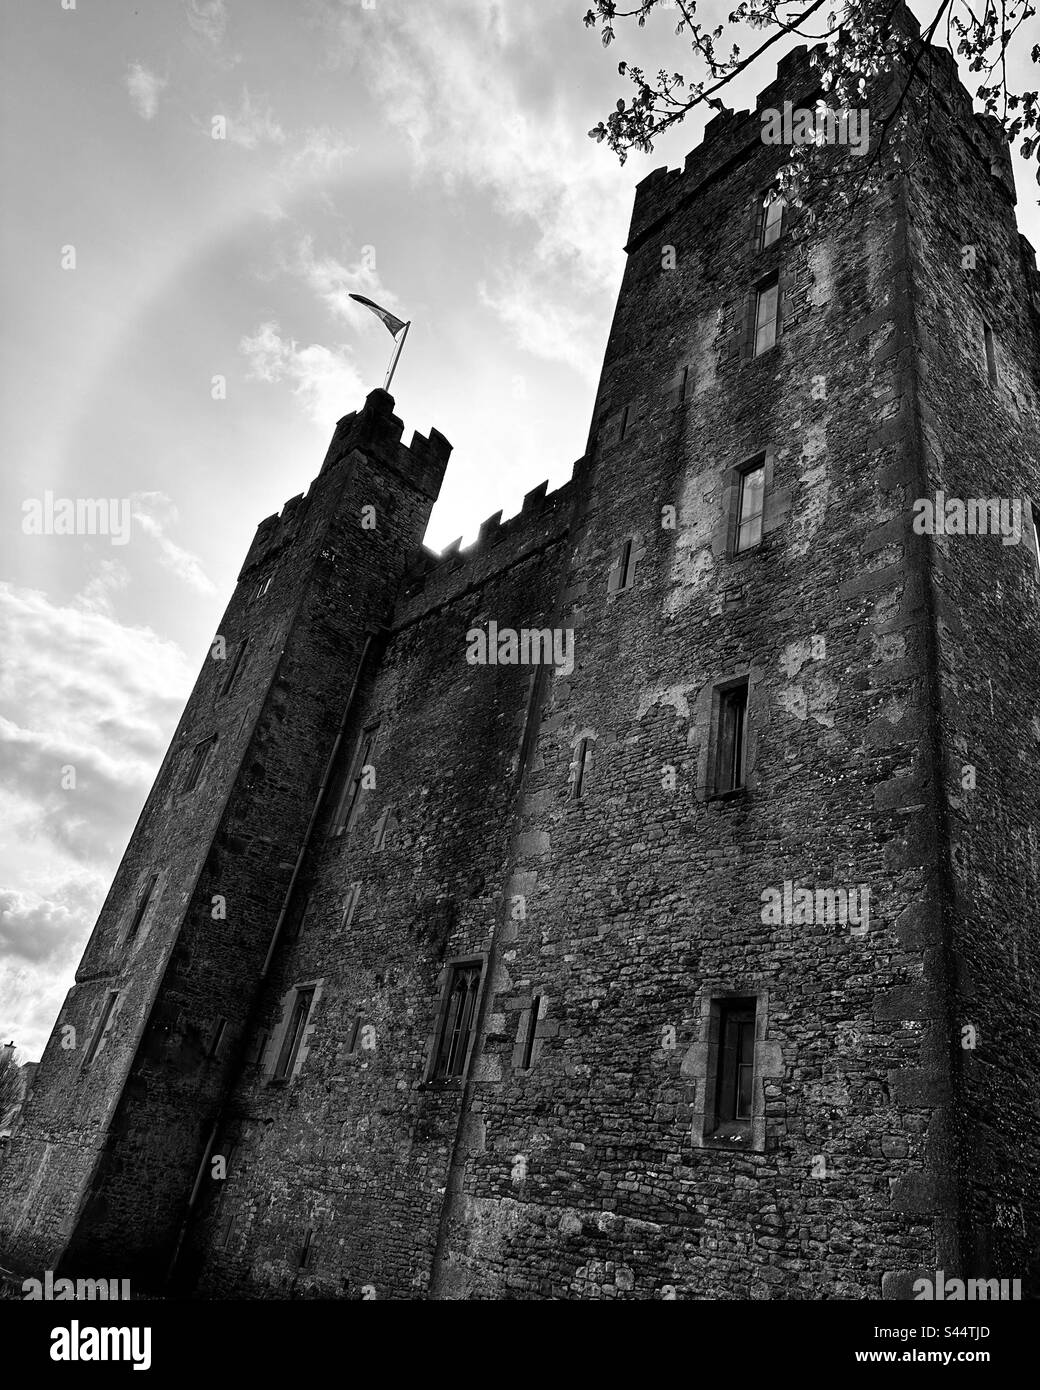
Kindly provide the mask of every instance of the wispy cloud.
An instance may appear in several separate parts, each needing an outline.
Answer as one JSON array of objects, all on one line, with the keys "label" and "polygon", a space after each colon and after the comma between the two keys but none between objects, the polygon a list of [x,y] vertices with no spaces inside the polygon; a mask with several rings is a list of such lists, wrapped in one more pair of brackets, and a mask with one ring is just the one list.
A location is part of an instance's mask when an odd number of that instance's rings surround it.
[{"label": "wispy cloud", "polygon": [[125,79],[128,92],[138,114],[147,121],[152,120],[157,113],[160,93],[168,86],[168,81],[142,65],[137,63],[131,63],[128,68]]},{"label": "wispy cloud", "polygon": [[131,495],[131,512],[134,525],[156,543],[161,564],[199,593],[208,594],[215,592],[214,584],[206,574],[198,557],[169,538],[167,528],[177,523],[179,515],[176,506],[164,492],[136,492]]},{"label": "wispy cloud", "polygon": [[337,172],[348,158],[356,153],[357,147],[329,126],[309,127],[298,137],[294,147],[288,148],[284,159],[282,172],[291,175],[307,174],[328,177]]},{"label": "wispy cloud", "polygon": [[[513,222],[522,243],[529,304],[547,306],[548,323],[538,328],[533,311],[516,295],[516,273],[507,265],[490,274],[484,297],[527,350],[579,366],[568,323],[581,324],[588,297],[611,294],[616,287],[628,204],[617,198],[618,170],[592,153],[575,94],[539,85],[538,73],[547,41],[541,16],[526,7],[479,0],[460,0],[451,7],[397,7],[374,26],[349,8],[340,13],[340,44],[366,43],[363,71],[383,112],[411,148],[416,177],[438,179],[455,194],[464,186],[486,192],[497,212]],[[514,238],[511,260],[521,253],[521,243]]]},{"label": "wispy cloud", "polygon": [[283,270],[299,278],[309,291],[314,294],[332,316],[361,331],[379,326],[379,320],[367,309],[349,298],[352,293],[364,294],[392,312],[402,312],[397,295],[383,284],[378,272],[363,254],[348,264],[331,255],[316,255],[312,236],[304,235],[297,240],[292,252],[283,262]]},{"label": "wispy cloud", "polygon": [[99,562],[97,571],[88,581],[79,597],[80,606],[89,610],[110,615],[112,614],[114,594],[127,588],[130,582],[130,573],[119,560],[106,559]]},{"label": "wispy cloud", "polygon": [[333,423],[345,413],[349,405],[364,394],[363,383],[346,348],[332,349],[316,343],[301,349],[294,340],[282,338],[278,322],[271,320],[261,324],[254,335],[241,338],[239,348],[247,363],[247,378],[270,383],[286,382],[310,418],[318,424],[327,425]]},{"label": "wispy cloud", "polygon": [[595,315],[560,298],[553,300],[551,293],[543,293],[540,285],[521,273],[515,272],[511,275],[502,274],[493,290],[482,282],[478,288],[482,302],[494,312],[510,330],[521,348],[543,359],[566,363],[587,380],[594,383],[599,370],[599,359],[589,350],[589,343],[596,340],[598,321]]},{"label": "wispy cloud", "polygon": [[220,46],[225,36],[229,17],[225,0],[187,0],[185,11],[187,21],[193,32],[213,46]]},{"label": "wispy cloud", "polygon": [[287,137],[283,128],[275,118],[270,108],[262,108],[251,96],[247,88],[243,87],[242,95],[237,112],[228,116],[227,129],[228,142],[252,151],[262,144],[284,145]]}]

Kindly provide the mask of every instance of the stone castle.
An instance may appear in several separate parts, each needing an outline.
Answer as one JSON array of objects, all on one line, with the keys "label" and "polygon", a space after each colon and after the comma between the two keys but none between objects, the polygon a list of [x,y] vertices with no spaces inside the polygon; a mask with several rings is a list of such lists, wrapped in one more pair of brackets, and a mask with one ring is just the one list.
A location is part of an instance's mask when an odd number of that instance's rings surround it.
[{"label": "stone castle", "polygon": [[[720,113],[680,170],[657,170],[638,186],[624,272],[585,454],[560,490],[534,489],[515,518],[490,517],[473,546],[433,555],[421,542],[451,448],[436,430],[404,447],[392,397],[378,390],[339,423],[313,486],[263,522],[83,956],[0,1173],[0,1263],[19,1274],[129,1278],[140,1292],[265,1298],[810,1299],[909,1298],[919,1278],[1016,1279],[1037,1295],[1040,1182],[1037,877],[1040,589],[1032,497],[1040,497],[1040,284],[1033,249],[1017,231],[1009,153],[996,123],[976,116],[948,53],[928,51],[933,127],[916,160],[848,216],[811,220],[762,197],[787,152],[761,140],[761,111],[817,97],[809,53],[787,55],[752,113]],[[1020,498],[1024,519],[1014,535],[918,532],[915,502]]]}]

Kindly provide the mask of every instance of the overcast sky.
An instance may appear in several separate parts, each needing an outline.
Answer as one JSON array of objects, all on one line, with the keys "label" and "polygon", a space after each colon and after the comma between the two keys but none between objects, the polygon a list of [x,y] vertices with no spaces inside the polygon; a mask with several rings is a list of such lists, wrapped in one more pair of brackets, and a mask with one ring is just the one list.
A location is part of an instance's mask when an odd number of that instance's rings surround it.
[{"label": "overcast sky", "polygon": [[[704,126],[699,117],[623,167],[585,134],[627,89],[616,73],[619,56],[683,67],[666,18],[607,52],[582,24],[583,0],[227,0],[10,0],[3,13],[1,253],[5,289],[0,556],[0,1042],[13,1037],[25,1059],[38,1057],[258,522],[311,482],[336,421],[381,382],[393,343],[382,324],[346,297],[359,291],[414,322],[393,388],[406,433],[437,427],[456,447],[426,541],[438,548],[502,507],[508,517],[541,479],[560,485],[584,447],[598,371],[620,277],[633,185],[655,166],[679,164]],[[24,503],[49,491],[57,498],[132,498],[131,538],[23,535]],[[772,75],[779,48],[736,89],[729,103],[747,107]],[[1032,182],[1019,164],[1020,220],[1040,245]],[[62,769],[72,766],[77,786],[63,790]],[[226,380],[226,399],[214,399],[214,377]]]}]

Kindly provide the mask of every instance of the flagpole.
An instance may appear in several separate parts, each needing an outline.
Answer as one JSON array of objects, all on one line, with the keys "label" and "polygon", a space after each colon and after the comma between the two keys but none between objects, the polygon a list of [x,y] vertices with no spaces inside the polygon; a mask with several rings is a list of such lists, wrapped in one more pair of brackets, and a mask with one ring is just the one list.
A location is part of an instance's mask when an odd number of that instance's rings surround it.
[{"label": "flagpole", "polygon": [[400,339],[395,348],[384,384],[384,390],[388,391],[394,374],[395,369],[405,341],[411,321],[407,321]]}]

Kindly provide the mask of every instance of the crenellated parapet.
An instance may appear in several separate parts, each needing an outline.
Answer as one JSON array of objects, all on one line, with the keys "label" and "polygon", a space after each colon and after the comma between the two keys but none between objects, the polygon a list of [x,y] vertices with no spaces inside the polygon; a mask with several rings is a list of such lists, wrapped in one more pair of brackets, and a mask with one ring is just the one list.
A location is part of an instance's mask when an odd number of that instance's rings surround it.
[{"label": "crenellated parapet", "polygon": [[396,617],[396,621],[408,621],[418,612],[440,605],[466,589],[558,539],[569,528],[575,489],[573,478],[551,493],[547,491],[548,484],[545,480],[526,494],[520,511],[503,522],[501,509],[481,523],[475,540],[463,549],[460,536],[438,553],[424,546],[416,557],[406,579]]},{"label": "crenellated parapet", "polygon": [[377,467],[385,469],[431,502],[436,499],[452,448],[448,440],[435,428],[426,436],[414,431],[410,445],[402,445],[403,422],[393,414],[394,398],[381,388],[369,393],[362,411],[354,411],[339,420],[319,474],[305,494],[298,494],[287,501],[280,512],[272,514],[259,523],[239,577],[256,567],[264,565],[278,553],[298,543],[307,524],[312,503],[317,491],[337,478],[344,463],[355,450],[360,450]]}]

